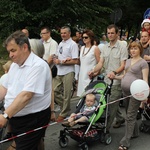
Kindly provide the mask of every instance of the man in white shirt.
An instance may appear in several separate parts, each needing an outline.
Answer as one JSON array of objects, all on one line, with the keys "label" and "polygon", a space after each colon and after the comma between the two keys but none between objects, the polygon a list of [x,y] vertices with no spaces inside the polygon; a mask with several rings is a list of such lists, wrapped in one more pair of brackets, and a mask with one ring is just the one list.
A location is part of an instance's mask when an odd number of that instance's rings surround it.
[{"label": "man in white shirt", "polygon": [[[54,65],[53,62],[53,58],[56,53],[56,51],[58,47],[58,43],[53,39],[52,39],[51,35],[51,31],[49,27],[43,27],[41,30],[41,31],[40,35],[43,41],[43,43],[45,51],[43,57],[43,59],[47,61],[50,66],[52,73],[52,77],[54,78],[57,74],[57,69]],[[52,87],[52,98],[54,102],[54,94],[53,85]]]},{"label": "man in white shirt", "polygon": [[[53,61],[57,66],[57,75],[54,79],[54,93],[55,101],[60,105],[61,109],[61,111],[57,119],[57,122],[60,122],[64,120],[64,119],[68,114],[70,110],[71,91],[72,87],[73,84],[72,84],[74,77],[75,71],[74,66],[76,63],[77,65],[79,61],[78,58],[78,46],[76,42],[71,39],[71,31],[69,27],[65,26],[63,27],[62,27],[60,31],[62,40],[59,45],[57,50],[56,55],[57,56]],[[62,91],[62,86],[63,88],[63,94]]]},{"label": "man in white shirt", "polygon": [[49,27],[43,27],[41,30],[41,31],[40,35],[43,41],[44,49],[45,47],[45,52],[43,58],[45,60],[50,64],[52,64],[52,57],[49,56],[52,56],[54,54],[56,54],[56,51],[58,47],[58,43],[53,39],[52,39],[51,35],[51,31],[50,31]]},{"label": "man in white shirt", "polygon": [[[12,128],[13,137],[19,134],[25,133],[31,130],[47,125],[49,121],[51,113],[50,114],[51,94],[51,88],[52,80],[48,64],[42,59],[34,54],[31,50],[28,38],[25,35],[22,31],[16,31],[7,38],[5,42],[5,46],[9,54],[9,56],[13,62],[10,68],[8,73],[7,80],[4,81],[0,87],[0,100],[3,100],[5,97],[5,106],[4,104],[5,109],[4,114],[0,114],[0,127],[2,127],[6,124],[8,120]],[[37,149],[39,143],[44,136],[46,128],[25,135],[17,138],[15,138],[16,146],[18,150]]]}]

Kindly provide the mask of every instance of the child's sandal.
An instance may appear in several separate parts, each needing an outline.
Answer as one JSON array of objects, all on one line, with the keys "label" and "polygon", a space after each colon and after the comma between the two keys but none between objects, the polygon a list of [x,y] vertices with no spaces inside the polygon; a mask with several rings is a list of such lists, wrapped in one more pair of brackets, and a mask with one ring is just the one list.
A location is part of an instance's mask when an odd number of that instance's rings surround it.
[{"label": "child's sandal", "polygon": [[128,150],[128,147],[124,146],[125,145],[120,145],[118,149],[119,150]]},{"label": "child's sandal", "polygon": [[75,123],[77,122],[74,121],[70,122],[70,126],[73,127],[73,126],[77,124]]}]

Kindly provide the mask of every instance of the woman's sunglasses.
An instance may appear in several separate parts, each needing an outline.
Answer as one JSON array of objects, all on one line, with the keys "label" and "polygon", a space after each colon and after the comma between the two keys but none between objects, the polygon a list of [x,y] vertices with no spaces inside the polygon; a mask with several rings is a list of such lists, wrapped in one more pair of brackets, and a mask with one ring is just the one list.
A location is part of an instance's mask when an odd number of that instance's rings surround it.
[{"label": "woman's sunglasses", "polygon": [[84,39],[88,39],[90,37],[84,36],[86,37],[81,37]]}]

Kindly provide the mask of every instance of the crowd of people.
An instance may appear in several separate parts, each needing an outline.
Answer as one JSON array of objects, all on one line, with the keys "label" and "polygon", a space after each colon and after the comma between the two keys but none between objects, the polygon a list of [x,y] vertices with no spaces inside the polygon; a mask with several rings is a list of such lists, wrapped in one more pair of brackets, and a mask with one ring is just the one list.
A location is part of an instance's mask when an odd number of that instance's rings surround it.
[{"label": "crowd of people", "polygon": [[[5,77],[1,77],[0,88],[0,100],[4,100],[4,105],[5,109],[3,114],[0,114],[0,127],[4,127],[8,123],[8,133],[4,139],[32,130],[39,127],[47,125],[51,121],[62,122],[71,113],[70,106],[72,83],[75,77],[77,85],[77,96],[81,97],[86,87],[93,80],[97,80],[97,76],[101,74],[106,74],[104,81],[109,84],[112,79],[113,81],[109,102],[112,102],[122,97],[122,94],[125,97],[130,95],[130,86],[133,81],[137,79],[145,80],[150,85],[149,63],[150,59],[150,19],[144,19],[141,25],[140,39],[129,42],[119,40],[119,28],[114,24],[107,26],[107,33],[102,35],[102,38],[99,44],[92,30],[86,29],[83,32],[77,31],[75,36],[72,35],[70,27],[66,26],[61,27],[60,34],[62,41],[59,43],[51,37],[51,31],[49,27],[42,27],[40,33],[41,39],[30,39],[29,32],[27,29],[20,30],[13,33],[5,40],[5,47],[9,54],[11,60],[6,63],[4,67],[9,64]],[[127,150],[131,144],[130,138],[139,136],[138,126],[136,120],[141,114],[143,110],[143,103],[137,101],[133,96],[125,100],[126,117],[122,115],[118,101],[110,105],[109,108],[110,114],[106,128],[106,133],[111,133],[111,127],[118,128],[125,122],[125,135],[121,140],[118,150]],[[36,132],[21,137],[15,138],[15,144],[12,145],[18,150],[25,150],[29,149],[38,150],[44,150],[43,138],[44,138],[46,127]],[[70,127],[76,125],[79,121],[83,122],[88,120],[88,116],[81,116],[75,119],[71,117],[77,114],[72,113],[68,121],[63,123]],[[86,98],[86,102],[81,113],[83,113],[87,104],[87,109],[95,107],[93,107],[95,96],[89,94]],[[61,108],[58,116],[55,115],[54,105],[57,105]],[[56,66],[55,71],[56,75],[52,76],[53,72],[51,71],[54,66]]]}]

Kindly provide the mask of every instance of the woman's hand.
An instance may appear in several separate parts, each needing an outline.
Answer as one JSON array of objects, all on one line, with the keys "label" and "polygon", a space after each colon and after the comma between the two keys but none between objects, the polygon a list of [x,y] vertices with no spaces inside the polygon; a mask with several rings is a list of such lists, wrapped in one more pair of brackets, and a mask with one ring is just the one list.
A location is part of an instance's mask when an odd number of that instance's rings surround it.
[{"label": "woman's hand", "polygon": [[92,79],[94,75],[94,70],[92,70],[88,72],[88,75],[90,79]]},{"label": "woman's hand", "polygon": [[146,104],[148,99],[147,97],[146,99],[141,102],[144,104]]}]

